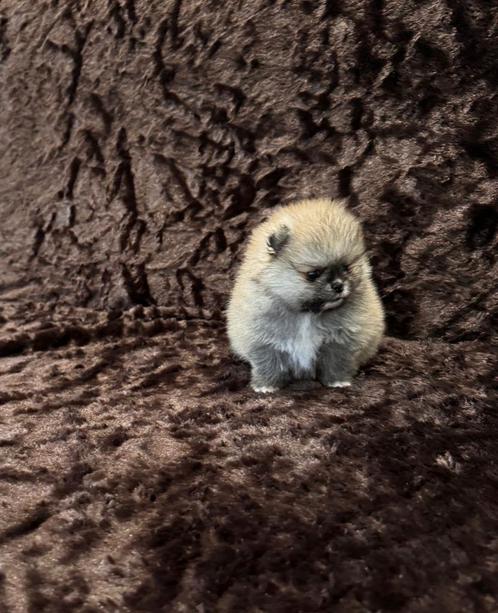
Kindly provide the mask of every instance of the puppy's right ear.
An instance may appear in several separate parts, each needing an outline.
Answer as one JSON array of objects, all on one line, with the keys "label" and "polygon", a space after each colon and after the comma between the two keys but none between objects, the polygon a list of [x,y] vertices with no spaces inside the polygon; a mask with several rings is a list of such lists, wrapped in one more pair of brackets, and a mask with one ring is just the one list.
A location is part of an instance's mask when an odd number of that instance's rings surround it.
[{"label": "puppy's right ear", "polygon": [[267,244],[268,252],[272,255],[276,256],[280,253],[287,243],[289,239],[290,235],[290,231],[288,227],[283,225],[274,232],[269,236],[267,240]]}]

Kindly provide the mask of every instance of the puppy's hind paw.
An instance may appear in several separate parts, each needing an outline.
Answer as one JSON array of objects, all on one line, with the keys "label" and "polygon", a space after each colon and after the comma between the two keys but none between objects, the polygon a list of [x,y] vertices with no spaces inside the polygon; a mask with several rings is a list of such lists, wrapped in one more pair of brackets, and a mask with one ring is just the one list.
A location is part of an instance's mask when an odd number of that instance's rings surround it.
[{"label": "puppy's hind paw", "polygon": [[251,386],[254,391],[258,393],[272,393],[278,391],[278,387],[267,386],[253,385]]}]

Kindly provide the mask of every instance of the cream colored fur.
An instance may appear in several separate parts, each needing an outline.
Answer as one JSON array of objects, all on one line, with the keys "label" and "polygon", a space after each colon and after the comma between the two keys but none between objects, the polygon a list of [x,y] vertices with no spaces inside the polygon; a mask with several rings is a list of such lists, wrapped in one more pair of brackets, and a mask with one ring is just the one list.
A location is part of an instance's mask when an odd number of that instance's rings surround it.
[{"label": "cream colored fur", "polygon": [[[365,249],[360,223],[341,202],[320,199],[303,201],[275,210],[268,220],[256,227],[250,237],[233,289],[227,309],[227,328],[232,350],[238,355],[252,364],[251,353],[257,346],[270,346],[287,354],[296,376],[300,371],[313,371],[319,350],[323,343],[334,342],[350,349],[354,356],[355,368],[359,367],[376,352],[384,331],[383,309],[375,287],[371,279],[371,270],[366,256],[361,257]],[[298,306],[300,298],[311,290],[299,274],[311,269],[322,267],[340,258],[359,259],[354,265],[355,288],[339,308],[322,314],[300,312]],[[288,228],[290,238],[280,254],[275,255],[268,245],[268,238],[283,227]],[[348,384],[348,381],[335,381],[334,385]]]}]

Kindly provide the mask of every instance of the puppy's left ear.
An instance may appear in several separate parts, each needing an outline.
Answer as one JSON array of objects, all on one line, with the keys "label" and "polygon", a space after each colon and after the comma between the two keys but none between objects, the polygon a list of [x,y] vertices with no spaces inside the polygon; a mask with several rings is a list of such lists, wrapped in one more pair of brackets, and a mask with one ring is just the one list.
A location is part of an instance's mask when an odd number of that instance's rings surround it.
[{"label": "puppy's left ear", "polygon": [[267,238],[267,244],[268,252],[272,255],[276,256],[280,253],[287,243],[290,237],[290,230],[286,225],[282,225],[274,232]]}]

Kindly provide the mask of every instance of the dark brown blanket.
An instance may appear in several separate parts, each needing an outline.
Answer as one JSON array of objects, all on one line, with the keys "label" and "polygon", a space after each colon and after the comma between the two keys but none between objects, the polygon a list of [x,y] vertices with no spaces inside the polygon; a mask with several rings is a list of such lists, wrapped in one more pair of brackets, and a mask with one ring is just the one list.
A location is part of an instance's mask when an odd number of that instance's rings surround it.
[{"label": "dark brown blanket", "polygon": [[[231,612],[498,612],[498,427],[496,409],[497,336],[498,28],[493,3],[482,0],[225,0],[40,0],[2,0],[0,14],[0,612]],[[268,208],[301,196],[344,196],[366,225],[375,273],[388,315],[388,336],[379,355],[347,390],[289,390],[267,398],[247,389],[248,369],[229,356],[222,312],[243,240]]]}]

